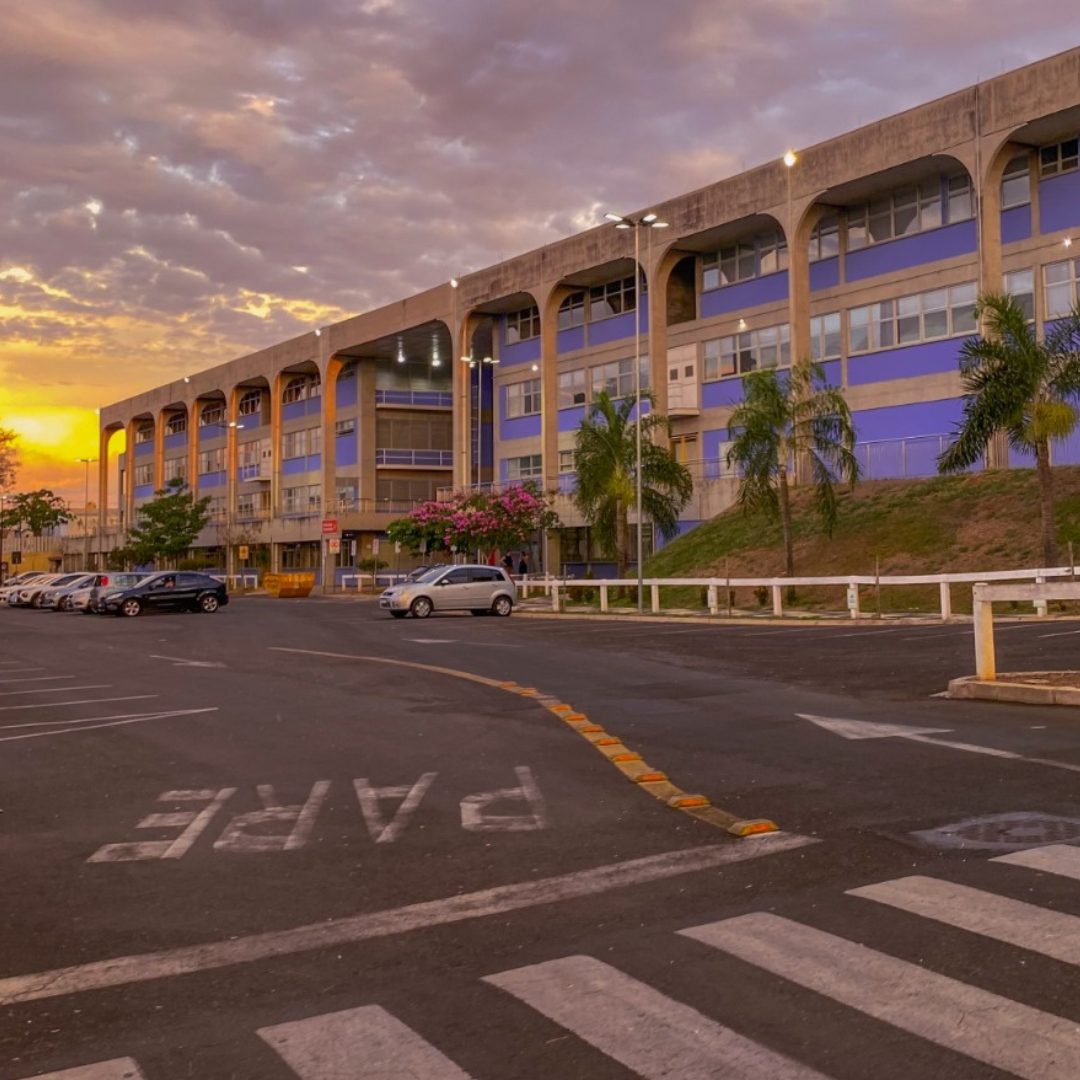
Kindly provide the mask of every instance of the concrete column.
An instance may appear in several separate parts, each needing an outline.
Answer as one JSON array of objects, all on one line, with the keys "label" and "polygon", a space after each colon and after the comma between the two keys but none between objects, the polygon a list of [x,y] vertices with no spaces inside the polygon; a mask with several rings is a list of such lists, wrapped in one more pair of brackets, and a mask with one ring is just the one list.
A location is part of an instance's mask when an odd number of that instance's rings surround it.
[{"label": "concrete column", "polygon": [[124,511],[124,519],[125,529],[130,529],[134,524],[134,506],[135,498],[134,493],[135,485],[134,481],[135,467],[135,433],[136,425],[133,420],[128,420],[126,427],[126,439],[125,462],[126,484],[124,495],[125,506]]},{"label": "concrete column", "polygon": [[164,488],[164,458],[165,410],[160,410],[154,419],[154,435],[153,484],[155,492]]},{"label": "concrete column", "polygon": [[655,614],[660,611],[660,589],[659,585],[654,584],[650,586],[651,600],[651,611]]},{"label": "concrete column", "polygon": [[369,501],[360,505],[374,508],[377,494],[376,449],[377,408],[375,403],[376,389],[376,362],[372,360],[361,360],[358,365],[357,377],[358,383],[358,449],[359,485],[358,498]]},{"label": "concrete column", "polygon": [[[109,496],[109,462],[108,453],[110,440],[115,431],[114,427],[100,430],[99,437],[98,502],[98,523],[97,527],[98,547],[102,545],[107,525],[108,500]],[[98,569],[101,569],[101,560],[98,559]]]},{"label": "concrete column", "polygon": [[[451,342],[452,384],[454,401],[452,443],[454,454],[453,487],[459,490],[471,486],[473,473],[472,406],[473,397],[471,384],[472,370],[468,364],[462,362],[463,357],[469,356],[473,332],[478,321],[467,312],[461,312],[456,298],[454,314],[449,323]],[[479,365],[483,358],[478,356],[476,360]]]},{"label": "concrete column", "polygon": [[322,465],[322,481],[324,516],[333,516],[337,513],[336,486],[336,401],[337,379],[345,363],[336,354],[327,358],[326,364],[321,366],[320,373],[322,388],[322,409],[321,413],[322,443],[321,459]]},{"label": "concrete column", "polygon": [[[545,491],[553,491],[558,489],[558,390],[557,349],[558,310],[561,303],[572,290],[555,282],[550,282],[538,292],[536,299],[541,318],[541,416],[543,487]],[[498,419],[496,408],[496,424]]]},{"label": "concrete column", "polygon": [[281,504],[281,466],[282,402],[282,394],[285,384],[290,376],[284,372],[278,372],[271,381],[270,390],[270,422],[272,447],[271,470],[271,509],[272,517],[276,517],[280,514]]},{"label": "concrete column", "polygon": [[[790,357],[792,365],[809,362],[811,357],[810,312],[810,282],[808,244],[813,230],[824,213],[824,208],[804,199],[794,202],[789,198],[787,219],[784,229],[788,244],[788,319],[790,330]],[[799,455],[794,463],[796,483],[808,482],[810,463],[805,455]],[[798,168],[797,164],[787,170],[790,184],[792,169]]]},{"label": "concrete column", "polygon": [[193,498],[198,498],[198,399],[191,399],[186,403],[187,419],[187,484]]},{"label": "concrete column", "polygon": [[226,576],[236,574],[235,558],[236,548],[234,529],[236,502],[238,454],[238,434],[236,426],[238,422],[238,402],[242,391],[242,387],[233,387],[228,394],[226,402],[226,429],[225,468],[226,476],[224,536],[226,551]]}]

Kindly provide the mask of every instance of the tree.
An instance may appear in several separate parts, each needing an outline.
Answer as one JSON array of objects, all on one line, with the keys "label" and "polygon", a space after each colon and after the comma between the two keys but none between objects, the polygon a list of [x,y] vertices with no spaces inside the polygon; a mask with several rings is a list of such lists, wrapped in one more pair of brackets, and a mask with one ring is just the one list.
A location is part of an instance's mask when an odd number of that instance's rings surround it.
[{"label": "tree", "polygon": [[[596,395],[577,433],[576,450],[577,486],[573,500],[589,524],[601,549],[615,554],[619,577],[625,577],[629,558],[629,509],[636,506],[637,493],[635,480],[637,425],[631,418],[637,399],[632,395],[614,401],[605,390]],[[656,430],[670,430],[669,418],[651,413],[641,418],[641,486],[644,514],[652,520],[665,538],[672,538],[677,532],[679,514],[691,497],[694,485],[689,471],[673,457],[669,450],[654,443],[650,435]],[[652,403],[652,396],[645,392],[640,399]]]},{"label": "tree", "polygon": [[1067,437],[1078,425],[1080,392],[1080,304],[1065,318],[1048,327],[1041,342],[1017,300],[1004,295],[986,294],[976,304],[976,315],[984,329],[980,336],[964,340],[960,350],[960,366],[965,400],[963,418],[950,445],[937,459],[941,473],[962,471],[974,465],[985,452],[994,435],[1003,431],[1012,447],[1034,455],[1039,492],[1043,558],[1047,568],[1055,563],[1054,495],[1050,456],[1050,440]]},{"label": "tree", "polygon": [[159,560],[173,561],[188,550],[209,520],[210,496],[196,500],[181,478],[170,480],[166,488],[155,492],[155,498],[139,507],[137,524],[129,530],[125,555],[136,566]]},{"label": "tree", "polygon": [[853,488],[860,473],[854,451],[856,436],[849,408],[841,390],[828,384],[821,366],[804,360],[782,374],[773,369],[751,372],[743,379],[744,399],[729,417],[728,428],[734,435],[727,454],[727,465],[739,473],[738,503],[748,512],[762,512],[781,522],[787,577],[795,575],[790,499],[789,469],[796,463],[804,463],[814,487],[814,507],[827,534],[831,536],[837,519],[837,500],[834,484],[837,479]]},{"label": "tree", "polygon": [[35,537],[39,537],[46,531],[73,520],[74,515],[69,512],[64,501],[48,489],[40,489],[32,492],[17,494],[8,501],[7,508],[2,517],[2,523],[5,528],[20,528],[29,530]]},{"label": "tree", "polygon": [[0,493],[9,490],[14,483],[19,464],[19,458],[16,443],[18,435],[14,430],[0,428]]}]

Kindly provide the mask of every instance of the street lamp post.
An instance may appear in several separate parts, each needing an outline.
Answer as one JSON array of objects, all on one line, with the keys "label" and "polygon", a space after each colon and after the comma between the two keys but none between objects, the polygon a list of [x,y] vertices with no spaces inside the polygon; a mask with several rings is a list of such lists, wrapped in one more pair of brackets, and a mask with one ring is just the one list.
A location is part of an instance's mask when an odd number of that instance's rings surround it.
[{"label": "street lamp post", "polygon": [[5,577],[4,566],[4,544],[6,505],[7,496],[5,493],[0,492],[0,585],[2,585]]},{"label": "street lamp post", "polygon": [[[484,365],[493,367],[499,363],[499,359],[488,356],[478,361],[471,356],[462,356],[460,359],[462,363],[469,365],[470,370],[478,367],[477,419],[476,462],[475,485],[478,490],[481,486],[482,472],[482,412]],[[471,388],[469,394],[471,400]]]},{"label": "street lamp post", "polygon": [[76,459],[85,465],[85,472],[84,501],[83,514],[84,542],[84,561],[83,570],[88,572],[90,560],[90,541],[88,521],[89,481],[89,465],[99,460],[88,457]]},{"label": "street lamp post", "polygon": [[637,580],[637,603],[639,615],[643,614],[644,605],[643,588],[643,526],[644,512],[642,504],[642,443],[641,360],[641,322],[642,276],[640,262],[640,235],[642,227],[653,229],[668,227],[668,223],[659,220],[656,213],[651,212],[636,217],[607,213],[603,216],[608,220],[614,222],[617,229],[634,229],[635,309],[635,353],[634,380],[637,415],[635,426],[635,498],[637,514],[636,558]]},{"label": "street lamp post", "polygon": [[226,576],[227,582],[235,572],[235,562],[232,529],[234,518],[234,505],[237,493],[237,481],[236,476],[238,455],[234,452],[235,448],[235,431],[243,429],[244,423],[235,421],[229,421],[225,424],[226,442],[226,517],[225,524],[226,558]]}]

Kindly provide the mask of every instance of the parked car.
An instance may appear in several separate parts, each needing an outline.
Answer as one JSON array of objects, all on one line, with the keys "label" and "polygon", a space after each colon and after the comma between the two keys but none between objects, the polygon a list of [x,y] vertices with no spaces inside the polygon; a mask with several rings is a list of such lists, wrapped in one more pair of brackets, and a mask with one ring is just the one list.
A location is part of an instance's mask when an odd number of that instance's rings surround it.
[{"label": "parked car", "polygon": [[10,594],[16,591],[21,587],[36,579],[46,576],[46,571],[25,571],[18,574],[8,577],[0,588],[0,603],[7,603]]},{"label": "parked car", "polygon": [[93,581],[96,575],[92,574],[82,573],[74,576],[73,580],[60,579],[50,584],[39,594],[37,606],[44,609],[57,610],[62,610],[62,601],[75,589],[87,585]]},{"label": "parked car", "polygon": [[396,618],[404,618],[408,613],[417,618],[426,618],[434,611],[469,611],[474,615],[510,616],[517,597],[516,586],[502,568],[484,565],[435,566],[414,581],[407,581],[389,588],[380,595],[379,606]]},{"label": "parked car", "polygon": [[61,579],[70,576],[63,573],[50,573],[29,581],[19,586],[9,594],[8,603],[10,607],[37,606],[37,600],[43,590]]},{"label": "parked car", "polygon": [[94,613],[97,606],[108,592],[132,587],[149,575],[139,572],[120,572],[110,571],[96,574],[90,583],[75,589],[65,598],[64,610],[79,611],[85,614]]},{"label": "parked car", "polygon": [[149,575],[132,587],[111,592],[103,599],[106,613],[133,617],[145,610],[186,610],[213,613],[229,602],[225,584],[205,574],[188,572],[165,571]]}]

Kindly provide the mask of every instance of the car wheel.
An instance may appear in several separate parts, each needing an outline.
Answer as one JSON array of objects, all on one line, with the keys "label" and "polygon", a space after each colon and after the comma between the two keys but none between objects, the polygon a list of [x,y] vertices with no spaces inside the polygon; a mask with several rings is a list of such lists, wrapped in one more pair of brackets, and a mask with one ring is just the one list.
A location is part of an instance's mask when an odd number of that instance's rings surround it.
[{"label": "car wheel", "polygon": [[81,613],[84,615],[92,615],[96,613],[88,606],[81,609]]},{"label": "car wheel", "polygon": [[391,616],[396,619],[401,619],[406,616],[407,612],[403,611],[395,611],[390,612]]},{"label": "car wheel", "polygon": [[504,595],[496,598],[492,606],[492,612],[496,615],[502,617],[510,616],[513,606],[512,602],[509,597]]},{"label": "car wheel", "polygon": [[416,618],[423,619],[428,617],[431,613],[433,609],[433,605],[430,599],[426,597],[419,597],[412,602],[410,609],[411,614]]},{"label": "car wheel", "polygon": [[210,614],[216,612],[219,607],[219,601],[216,595],[208,593],[200,597],[198,601],[199,607],[202,612]]},{"label": "car wheel", "polygon": [[141,611],[141,604],[139,600],[135,598],[129,598],[123,602],[119,609],[120,614],[127,617],[135,617],[139,615]]},{"label": "car wheel", "polygon": [[40,609],[41,607],[42,599],[40,594],[35,594],[32,598],[29,606],[33,609]]}]

